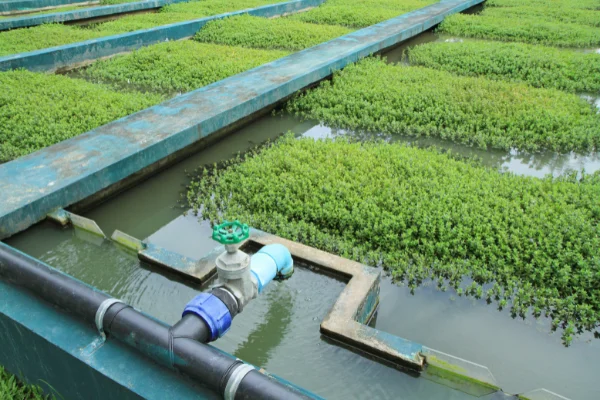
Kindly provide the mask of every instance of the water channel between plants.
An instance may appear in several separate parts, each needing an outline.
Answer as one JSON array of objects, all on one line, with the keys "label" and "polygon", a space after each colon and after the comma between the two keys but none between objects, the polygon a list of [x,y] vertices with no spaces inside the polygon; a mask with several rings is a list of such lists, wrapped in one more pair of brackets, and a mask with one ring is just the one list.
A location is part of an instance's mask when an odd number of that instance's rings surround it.
[{"label": "water channel between plants", "polygon": [[[587,333],[577,337],[569,348],[562,347],[560,334],[549,335],[549,321],[542,319],[513,320],[508,311],[499,312],[485,301],[460,297],[424,284],[412,296],[408,288],[395,285],[386,277],[382,283],[381,305],[374,324],[377,328],[489,367],[502,387],[508,392],[517,393],[543,387],[573,399],[600,399],[600,389],[593,378],[600,367],[600,342]],[[247,361],[263,367],[326,398],[463,399],[471,396],[395,370],[328,341],[319,335],[319,324],[344,286],[343,282],[299,268],[291,280],[272,285],[267,292],[236,317],[231,331],[214,345]],[[307,137],[320,138],[346,134],[363,139],[378,135],[337,131],[310,121],[301,121],[288,115],[263,117],[217,143],[93,209],[84,215],[95,220],[109,237],[115,228],[191,257],[201,257],[214,248],[208,223],[199,223],[193,215],[184,216],[179,200],[193,170],[204,164],[222,161],[288,131]],[[201,288],[156,268],[139,262],[135,256],[122,250],[110,242],[72,229],[61,229],[49,222],[44,222],[6,242],[168,323],[176,322],[184,306]],[[552,153],[525,155],[517,152],[487,151],[432,139],[423,140],[395,138],[421,146],[435,145],[464,155],[477,156],[488,166],[526,175],[542,176],[549,173],[557,175],[569,169],[592,171],[600,169],[600,156],[559,155]]]}]

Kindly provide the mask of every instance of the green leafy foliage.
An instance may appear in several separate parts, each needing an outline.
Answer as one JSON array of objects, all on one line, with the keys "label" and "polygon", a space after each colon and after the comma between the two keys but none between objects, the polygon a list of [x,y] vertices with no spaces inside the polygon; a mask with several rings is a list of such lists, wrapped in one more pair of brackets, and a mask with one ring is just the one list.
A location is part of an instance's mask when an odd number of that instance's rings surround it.
[{"label": "green leafy foliage", "polygon": [[15,376],[7,372],[0,365],[0,398],[7,400],[47,400],[54,399],[54,397],[44,395],[40,387],[32,385],[26,385],[17,380]]},{"label": "green leafy foliage", "polygon": [[81,29],[75,26],[68,26],[60,24],[45,24],[43,25],[0,32],[0,56],[4,56],[17,53],[32,51],[95,38],[101,35],[92,31]]},{"label": "green leafy foliage", "polygon": [[409,11],[421,8],[436,2],[435,0],[367,0],[361,1],[335,0],[328,0],[322,5],[309,11],[291,16],[290,18],[306,22],[320,24],[339,25],[356,28],[366,27],[398,16]]},{"label": "green leafy foliage", "polygon": [[93,30],[100,33],[104,36],[151,28],[152,27],[191,20],[224,13],[237,10],[256,7],[264,5],[277,3],[284,0],[202,0],[168,5],[162,8],[159,13],[151,13],[131,15],[111,21],[96,25]]},{"label": "green leafy foliage", "polygon": [[83,27],[74,25],[50,24],[21,29],[0,32],[0,56],[36,50],[118,34],[205,17],[226,12],[280,2],[276,0],[204,0],[185,3],[180,3],[163,7],[159,13],[149,13],[128,15],[118,19],[98,24],[91,27]]},{"label": "green leafy foliage", "polygon": [[30,17],[35,16],[49,14],[64,12],[71,11],[83,8],[82,6],[74,5],[64,6],[42,11],[24,14],[2,15],[0,19],[6,19]]},{"label": "green leafy foliage", "polygon": [[274,144],[221,167],[205,167],[189,187],[188,199],[194,210],[213,222],[238,219],[260,229],[371,265],[384,265],[396,280],[407,283],[412,290],[428,279],[435,279],[443,291],[449,284],[459,293],[498,302],[499,308],[511,304],[511,315],[525,318],[532,309],[536,318],[543,312],[555,322],[553,328],[562,327],[566,345],[578,332],[596,330],[600,323],[600,299],[598,292],[600,277],[600,175],[585,175],[579,180],[574,175],[557,179],[539,179],[500,173],[469,160],[460,160],[450,154],[381,142],[354,143],[344,139],[319,141],[308,138],[299,140],[289,135]]},{"label": "green leafy foliage", "polygon": [[444,33],[461,36],[506,41],[515,41],[564,47],[592,47],[600,45],[600,30],[596,28],[600,23],[600,11],[579,10],[568,8],[555,8],[541,4],[535,7],[529,4],[525,7],[487,7],[479,14],[457,14],[447,17],[437,29]]},{"label": "green leafy foliage", "polygon": [[195,40],[236,46],[271,49],[282,49],[294,51],[301,50],[349,33],[350,29],[339,26],[312,24],[286,18],[265,19],[246,15],[211,22],[201,29],[195,36]]},{"label": "green leafy foliage", "polygon": [[288,110],[304,117],[319,120],[336,127],[413,136],[434,136],[463,143],[507,149],[514,148],[530,151],[549,149],[560,151],[583,151],[598,148],[600,141],[600,117],[589,103],[575,95],[552,89],[536,89],[524,84],[497,81],[476,77],[462,77],[428,68],[386,64],[383,60],[371,58],[347,67],[341,72],[334,75],[333,81],[324,81],[319,88],[298,96],[288,104]]},{"label": "green leafy foliage", "polygon": [[586,53],[543,46],[518,43],[506,43],[474,41],[464,42],[435,42],[413,47],[408,52],[408,57],[411,64],[424,66],[469,76],[484,76],[489,78],[521,82],[525,82],[534,87],[553,88],[576,92],[595,92],[600,91],[600,54]]},{"label": "green leafy foliage", "polygon": [[[49,14],[59,13],[77,10],[82,10],[86,8],[90,8],[90,6],[85,6],[74,4],[76,5],[68,5],[31,13],[21,14],[8,15],[0,16],[0,19],[7,18],[18,18],[35,16]],[[112,5],[132,2],[141,1],[139,0],[101,0],[99,5]]]},{"label": "green leafy foliage", "polygon": [[531,6],[547,8],[558,8],[577,9],[600,10],[600,0],[487,0],[485,4],[488,7],[514,7]]},{"label": "green leafy foliage", "polygon": [[171,92],[178,91],[183,92],[195,89],[285,56],[287,52],[275,50],[265,50],[198,43],[194,41],[188,40],[158,44],[144,48],[131,53],[95,63],[83,72],[84,77],[92,80],[110,83],[118,83],[122,87],[129,84],[133,87],[165,92]]},{"label": "green leafy foliage", "polygon": [[162,100],[161,96],[136,93],[119,93],[112,91],[108,87],[62,76],[34,73],[22,70],[0,73],[0,162],[5,162],[80,134],[119,118],[158,103]]},{"label": "green leafy foliage", "polygon": [[580,9],[576,9],[561,7],[539,7],[523,6],[521,7],[508,7],[494,8],[490,13],[496,17],[513,18],[520,18],[524,16],[531,18],[536,18],[551,22],[556,22],[571,23],[596,27],[600,27],[600,11],[596,11]]}]

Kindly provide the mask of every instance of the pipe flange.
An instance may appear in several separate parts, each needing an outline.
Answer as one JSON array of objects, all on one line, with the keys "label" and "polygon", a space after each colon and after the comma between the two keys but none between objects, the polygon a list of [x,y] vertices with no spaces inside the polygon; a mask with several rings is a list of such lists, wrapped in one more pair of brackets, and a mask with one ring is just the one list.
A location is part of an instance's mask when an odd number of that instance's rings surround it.
[{"label": "pipe flange", "polygon": [[96,313],[95,318],[95,323],[98,330],[103,340],[107,339],[104,331],[103,324],[103,320],[106,313],[111,306],[118,303],[126,304],[124,302],[118,299],[110,298],[103,301],[100,305]]},{"label": "pipe flange", "polygon": [[241,364],[233,370],[232,374],[227,382],[224,393],[224,400],[234,400],[238,388],[241,382],[247,374],[255,369],[252,365],[246,364]]}]

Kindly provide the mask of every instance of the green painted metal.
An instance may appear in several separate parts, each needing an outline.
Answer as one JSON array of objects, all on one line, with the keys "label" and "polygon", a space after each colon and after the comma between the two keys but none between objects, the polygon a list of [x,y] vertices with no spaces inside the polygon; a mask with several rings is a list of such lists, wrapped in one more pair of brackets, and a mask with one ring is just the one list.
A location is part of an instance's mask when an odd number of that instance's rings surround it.
[{"label": "green painted metal", "polygon": [[[446,16],[462,11],[482,2],[484,0],[448,0],[417,10],[302,51],[180,96],[150,108],[105,125],[89,132],[4,164],[0,166],[0,240],[25,229],[44,218],[49,211],[76,203],[154,164],[168,156],[234,123],[284,99],[297,91],[330,75],[348,64],[414,36],[441,22]],[[75,164],[70,160],[86,160],[86,164]]]},{"label": "green painted metal", "polygon": [[19,28],[39,25],[47,23],[58,23],[96,18],[138,11],[149,10],[159,8],[169,4],[185,2],[190,0],[147,0],[135,2],[95,7],[88,7],[77,10],[62,12],[51,13],[42,15],[28,15],[5,19],[0,20],[0,31]]},{"label": "green painted metal", "polygon": [[237,244],[249,238],[249,228],[247,224],[243,224],[237,220],[232,222],[224,221],[222,224],[214,226],[213,229],[212,239],[223,245]]},{"label": "green painted metal", "polygon": [[129,52],[144,46],[171,40],[178,40],[191,37],[206,24],[211,21],[244,14],[268,18],[296,12],[321,4],[325,0],[295,0],[249,9],[236,11],[198,19],[115,35],[29,52],[0,57],[0,71],[23,68],[33,71],[55,71],[61,68],[125,52]]}]

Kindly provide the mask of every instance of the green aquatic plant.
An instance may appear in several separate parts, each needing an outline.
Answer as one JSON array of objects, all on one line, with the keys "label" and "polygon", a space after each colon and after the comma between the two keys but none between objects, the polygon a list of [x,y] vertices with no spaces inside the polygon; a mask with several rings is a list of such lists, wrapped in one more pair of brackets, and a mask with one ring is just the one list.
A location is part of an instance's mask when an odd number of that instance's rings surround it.
[{"label": "green aquatic plant", "polygon": [[285,0],[202,0],[168,5],[160,9],[159,13],[151,13],[130,15],[94,26],[92,30],[103,34],[103,36],[116,34],[151,28],[157,26],[175,23],[207,17],[232,11],[256,7],[281,2]]},{"label": "green aquatic plant", "polygon": [[486,7],[520,7],[524,6],[539,7],[545,9],[554,9],[558,8],[569,9],[577,9],[600,10],[600,0],[487,0],[485,4]]},{"label": "green aquatic plant", "polygon": [[576,9],[561,7],[533,7],[528,5],[520,7],[499,7],[485,13],[487,15],[492,15],[496,17],[503,17],[508,19],[525,17],[534,18],[549,22],[554,22],[571,23],[596,27],[600,27],[600,11],[596,11],[581,9]]},{"label": "green aquatic plant", "polygon": [[0,57],[18,53],[26,52],[92,39],[101,36],[100,34],[74,26],[70,26],[59,24],[45,24],[43,25],[0,32]]},{"label": "green aquatic plant", "polygon": [[109,83],[118,83],[121,87],[129,85],[135,88],[140,88],[163,92],[190,91],[282,57],[289,53],[283,51],[252,49],[200,43],[189,40],[157,44],[143,48],[128,54],[97,62],[82,72],[88,80]]},{"label": "green aquatic plant", "polygon": [[518,82],[525,82],[534,87],[553,88],[574,92],[600,92],[600,54],[588,53],[542,46],[517,43],[505,43],[478,41],[466,41],[464,42],[436,42],[419,45],[408,50],[408,59],[412,65],[419,65],[468,76],[484,76],[488,78]]},{"label": "green aquatic plant", "polygon": [[328,0],[324,4],[309,11],[292,16],[290,18],[306,22],[319,24],[340,25],[355,28],[360,28],[369,26],[398,16],[407,12],[415,10],[436,2],[435,0],[369,0],[359,1],[337,0]]},{"label": "green aquatic plant", "polygon": [[50,400],[55,398],[53,396],[45,395],[39,386],[25,384],[21,382],[13,375],[9,373],[0,365],[0,398],[8,400],[12,399],[17,400]]},{"label": "green aquatic plant", "polygon": [[520,15],[506,16],[502,8],[487,8],[480,14],[455,14],[446,18],[439,26],[438,31],[447,34],[467,37],[507,41],[513,41],[563,47],[595,47],[600,45],[600,31],[597,27],[573,23],[567,23],[545,20],[535,16],[527,15]]},{"label": "green aquatic plant", "polygon": [[245,15],[245,16],[236,17],[210,22],[197,33],[194,39],[198,41],[245,47],[271,49],[281,49],[295,51],[307,48],[351,32],[349,28],[338,26],[312,24],[286,18],[267,19]]},{"label": "green aquatic plant", "polygon": [[80,5],[68,5],[70,6],[65,6],[37,12],[23,14],[5,15],[0,15],[0,20],[10,18],[8,19],[17,18],[23,18],[36,16],[41,15],[65,12],[76,10],[84,8]]},{"label": "green aquatic plant", "polygon": [[127,15],[117,19],[87,27],[71,25],[51,24],[0,32],[0,57],[12,54],[37,50],[118,34],[201,18],[227,12],[281,2],[281,0],[204,0],[165,6],[157,13],[148,13]]},{"label": "green aquatic plant", "polygon": [[80,134],[124,116],[156,104],[162,100],[162,96],[137,93],[120,93],[113,91],[108,87],[62,76],[34,73],[23,70],[0,72],[0,138],[0,162],[6,162],[12,159],[32,152]]},{"label": "green aquatic plant", "polygon": [[325,81],[316,89],[295,97],[287,106],[288,110],[301,116],[321,121],[335,127],[412,136],[432,136],[472,145],[505,149],[516,148],[528,151],[547,149],[564,152],[575,150],[586,151],[598,148],[600,144],[600,117],[589,103],[575,95],[552,89],[536,89],[524,84],[497,81],[476,77],[461,77],[446,72],[426,68],[391,65],[378,58],[369,58],[347,67],[342,71],[335,74],[332,81]]},{"label": "green aquatic plant", "polygon": [[[514,316],[528,316],[528,310],[536,307],[562,327],[565,343],[583,331],[592,331],[600,327],[600,223],[600,174],[543,179],[518,176],[483,167],[477,162],[432,149],[420,149],[396,143],[376,142],[359,143],[344,139],[316,141],[310,138],[300,139],[288,135],[275,143],[220,166],[208,166],[199,170],[187,193],[188,200],[194,211],[215,223],[223,220],[240,219],[259,229],[361,262],[385,267],[397,281],[415,288],[428,279],[434,279],[464,295],[477,297],[485,292],[488,300],[510,308]],[[464,277],[473,282],[464,286]]]}]

